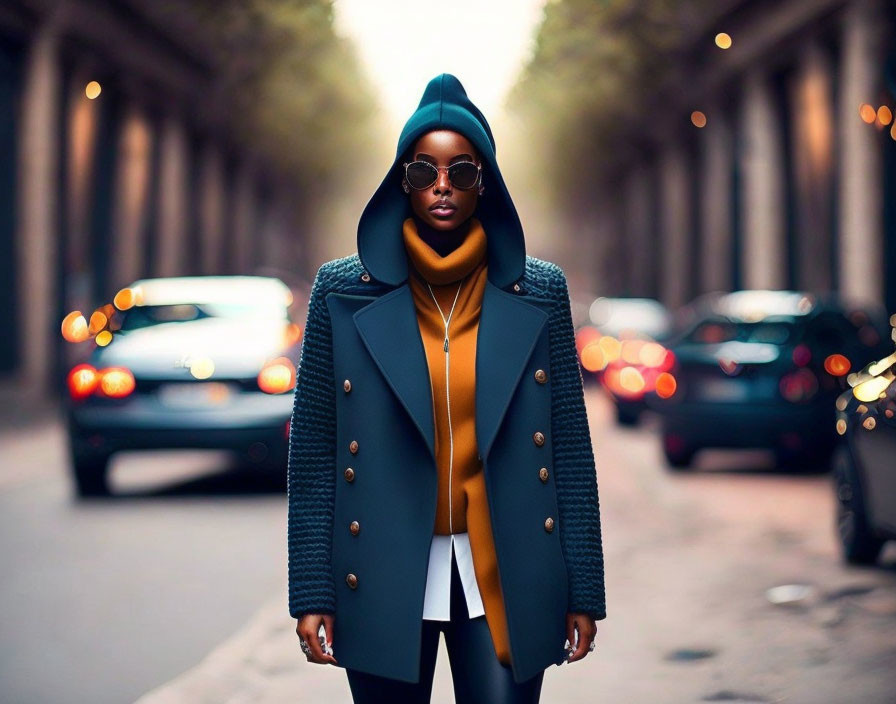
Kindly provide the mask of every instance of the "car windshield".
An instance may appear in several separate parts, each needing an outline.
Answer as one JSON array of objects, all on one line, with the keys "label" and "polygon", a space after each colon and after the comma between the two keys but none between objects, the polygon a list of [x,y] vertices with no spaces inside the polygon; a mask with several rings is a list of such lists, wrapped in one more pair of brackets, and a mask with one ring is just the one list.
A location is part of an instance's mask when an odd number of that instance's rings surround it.
[{"label": "car windshield", "polygon": [[749,343],[784,344],[790,339],[794,331],[794,324],[783,322],[757,322],[753,323],[735,322],[728,320],[708,320],[700,323],[685,337],[685,341],[700,344],[717,344],[734,341]]},{"label": "car windshield", "polygon": [[188,322],[208,318],[239,319],[248,318],[257,319],[266,318],[283,319],[287,317],[286,309],[282,304],[276,303],[269,304],[230,302],[206,302],[202,303],[186,303],[138,306],[125,311],[120,330],[132,330],[165,323]]}]

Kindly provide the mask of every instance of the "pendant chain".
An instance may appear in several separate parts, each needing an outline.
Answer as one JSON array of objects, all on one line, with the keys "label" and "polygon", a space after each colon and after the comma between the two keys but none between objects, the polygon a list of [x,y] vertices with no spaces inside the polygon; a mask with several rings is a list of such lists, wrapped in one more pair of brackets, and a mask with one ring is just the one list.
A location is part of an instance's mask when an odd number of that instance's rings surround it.
[{"label": "pendant chain", "polygon": [[451,422],[450,403],[450,383],[449,372],[450,368],[449,357],[449,341],[448,330],[450,322],[461,288],[463,284],[463,280],[461,280],[453,303],[447,319],[445,317],[428,281],[427,286],[443,320],[445,327],[445,335],[443,347],[445,354],[446,400],[449,434],[449,489],[448,493],[449,503],[449,533],[453,534],[452,507],[452,486],[453,464],[453,431]]}]

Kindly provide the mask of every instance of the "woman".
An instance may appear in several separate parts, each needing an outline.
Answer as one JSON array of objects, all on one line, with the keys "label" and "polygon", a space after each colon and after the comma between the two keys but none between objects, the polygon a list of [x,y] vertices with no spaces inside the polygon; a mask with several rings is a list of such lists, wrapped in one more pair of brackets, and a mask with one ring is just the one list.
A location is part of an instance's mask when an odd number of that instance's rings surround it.
[{"label": "woman", "polygon": [[606,617],[603,564],[597,484],[565,276],[557,265],[526,255],[521,224],[497,165],[491,128],[452,74],[441,74],[429,82],[419,105],[402,130],[394,163],[360,217],[357,253],[322,264],[312,286],[290,429],[288,545],[290,611],[308,661],[345,667],[355,702],[429,702],[439,633],[444,631],[458,702],[538,702],[545,667],[583,658],[594,647],[595,621]]}]

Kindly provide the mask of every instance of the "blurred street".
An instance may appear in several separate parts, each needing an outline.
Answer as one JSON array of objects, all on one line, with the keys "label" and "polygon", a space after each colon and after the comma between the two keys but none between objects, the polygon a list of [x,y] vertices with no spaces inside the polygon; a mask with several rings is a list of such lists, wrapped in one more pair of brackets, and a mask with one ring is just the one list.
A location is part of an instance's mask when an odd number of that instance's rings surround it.
[{"label": "blurred street", "polygon": [[[896,703],[896,67],[896,3],[883,0],[458,1],[444,12],[404,0],[8,0],[0,10],[0,299],[5,327],[0,350],[0,704],[266,704],[351,701],[345,670],[306,663],[291,615],[330,605],[325,556],[352,590],[368,559],[392,600],[361,603],[364,616],[414,601],[400,592],[419,563],[394,545],[418,529],[397,530],[423,492],[381,482],[383,499],[329,502],[329,470],[350,485],[366,468],[331,463],[369,441],[322,442],[354,424],[344,405],[361,398],[359,427],[392,452],[408,439],[391,397],[365,396],[384,368],[365,331],[339,316],[410,292],[411,279],[382,273],[358,226],[381,211],[375,238],[389,256],[406,257],[413,222],[426,253],[447,259],[485,226],[491,283],[538,308],[565,292],[585,391],[597,472],[600,527],[570,477],[588,444],[553,443],[535,485],[557,514],[538,518],[564,551],[576,606],[600,614],[595,653],[544,674],[543,703]],[[519,579],[529,608],[510,622],[553,624],[563,608],[560,560],[534,556],[522,530],[536,504],[520,498],[492,525],[513,557],[499,561],[513,579],[513,562],[546,575]],[[568,375],[556,307],[545,328],[551,360],[533,365],[534,381],[550,390],[552,430],[564,429]],[[361,525],[389,526],[386,551],[318,550],[319,529],[343,511],[353,536]],[[459,466],[449,400],[499,376],[478,364],[448,384],[448,324],[443,320],[448,446],[448,512]],[[467,130],[442,107],[409,133],[416,107],[457,83],[479,114]],[[423,357],[386,380],[419,429],[424,429],[401,387],[427,389]],[[448,654],[441,640],[432,702],[454,701]],[[389,360],[414,347],[391,334],[412,322],[382,318],[374,336],[390,342]],[[415,465],[410,451],[370,463],[390,481]],[[454,427],[479,430],[494,393],[484,393]],[[603,601],[595,610],[577,593],[584,581]],[[524,242],[526,268],[503,265],[505,245],[518,259]],[[526,350],[510,334],[493,337],[515,355]],[[441,151],[425,144],[447,130]],[[356,508],[384,510],[382,521]]]},{"label": "blurred street", "polygon": [[[0,670],[5,702],[134,701],[144,704],[235,702],[350,702],[343,670],[304,662],[285,603],[285,502],[275,487],[226,471],[227,463],[200,455],[123,456],[112,468],[113,500],[72,504],[60,428],[50,420],[42,426],[3,434],[3,447],[21,461],[20,443],[29,445],[28,473],[3,459],[3,472],[19,475],[2,487],[2,549],[8,563],[1,579],[2,631],[19,635],[4,642]],[[593,385],[587,391],[606,538],[609,618],[598,624],[597,650],[582,661],[546,671],[544,702],[701,702],[891,702],[896,656],[896,550],[889,546],[877,568],[844,568],[835,542],[833,496],[828,475],[797,475],[774,469],[770,457],[760,451],[703,451],[688,474],[670,473],[664,465],[653,417],[636,430],[615,426],[612,407]],[[453,702],[447,654],[441,641],[432,702]],[[781,585],[805,585],[790,604],[771,604],[765,592]]]}]

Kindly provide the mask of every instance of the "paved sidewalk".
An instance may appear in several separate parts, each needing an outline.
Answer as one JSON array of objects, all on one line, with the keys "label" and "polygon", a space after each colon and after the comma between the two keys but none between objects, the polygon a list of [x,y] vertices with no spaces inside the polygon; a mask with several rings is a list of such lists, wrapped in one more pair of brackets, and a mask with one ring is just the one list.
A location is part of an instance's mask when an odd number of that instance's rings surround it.
[{"label": "paved sidewalk", "polygon": [[[16,380],[2,379],[0,383],[0,490],[11,488],[31,480],[52,475],[54,469],[68,464],[68,448],[65,438],[62,408],[57,400],[39,395]],[[33,453],[36,446],[43,447],[45,452],[41,462],[35,463]]]},{"label": "paved sidewalk", "polygon": [[10,432],[33,425],[38,422],[54,419],[59,415],[60,405],[57,399],[40,394],[20,380],[15,378],[0,378],[0,433]]},{"label": "paved sidewalk", "polygon": [[[245,627],[211,653],[199,664],[179,677],[141,697],[136,704],[280,704],[299,702],[325,702],[329,704],[351,704],[351,695],[343,668],[308,663],[301,651],[295,631],[295,620],[288,616],[283,595],[270,600]],[[433,703],[453,701],[445,641],[441,639],[433,690]]]}]

